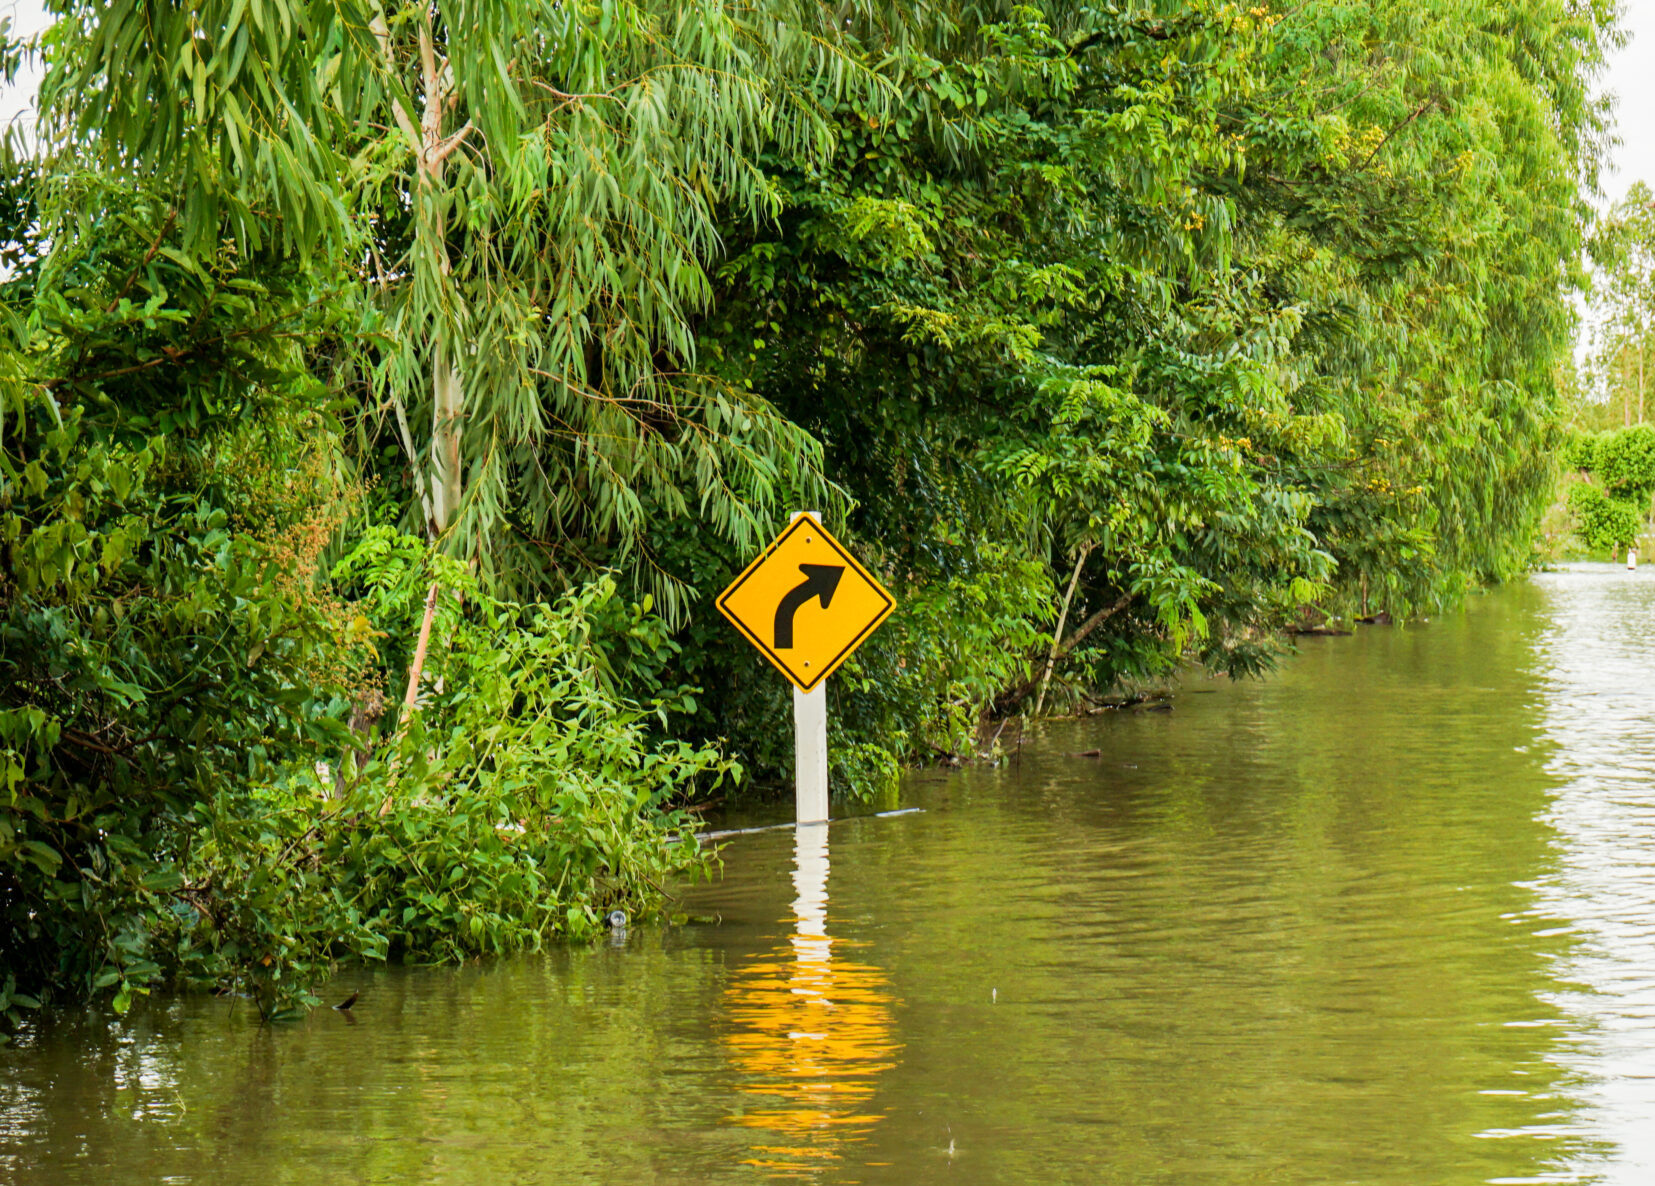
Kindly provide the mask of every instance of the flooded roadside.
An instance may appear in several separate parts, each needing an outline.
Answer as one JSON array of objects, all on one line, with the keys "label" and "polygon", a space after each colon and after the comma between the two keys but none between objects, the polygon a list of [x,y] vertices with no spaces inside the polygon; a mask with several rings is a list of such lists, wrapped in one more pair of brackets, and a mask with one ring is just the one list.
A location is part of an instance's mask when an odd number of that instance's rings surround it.
[{"label": "flooded roadside", "polygon": [[1655,1153],[1638,1128],[1655,1099],[1646,1068],[1655,1065],[1655,709],[1655,570],[1629,577],[1600,566],[1535,577],[1433,624],[1314,640],[1264,684],[1191,683],[1170,713],[1119,714],[1050,727],[1014,766],[911,778],[901,800],[921,813],[730,837],[721,881],[689,892],[682,928],[633,928],[622,942],[464,968],[349,972],[335,990],[362,992],[353,1018],[322,1009],[300,1025],[261,1029],[246,1009],[201,997],[148,1002],[127,1018],[67,1017],[0,1051],[0,1179],[21,1185],[120,1182],[279,1183],[844,1182],[1643,1182]]}]

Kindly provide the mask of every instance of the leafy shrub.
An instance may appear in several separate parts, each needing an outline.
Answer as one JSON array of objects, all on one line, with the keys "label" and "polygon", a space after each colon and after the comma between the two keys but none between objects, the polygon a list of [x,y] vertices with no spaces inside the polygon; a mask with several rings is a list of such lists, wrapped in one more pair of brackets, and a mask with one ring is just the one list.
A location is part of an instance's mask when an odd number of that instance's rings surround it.
[{"label": "leafy shrub", "polygon": [[[269,260],[257,267],[228,247],[206,260],[159,248],[173,224],[166,207],[124,197],[122,218],[92,218],[30,275],[51,288],[22,322],[0,318],[0,853],[0,1026],[48,998],[110,994],[118,1011],[160,984],[181,983],[249,992],[267,1014],[305,1000],[339,957],[440,959],[533,945],[552,933],[582,933],[610,900],[647,905],[663,875],[699,859],[677,841],[667,800],[725,771],[713,752],[658,740],[667,713],[694,697],[658,678],[672,652],[664,624],[601,580],[556,605],[511,606],[481,597],[465,568],[394,532],[370,531],[331,583],[323,563],[363,494],[345,476],[335,393],[315,378],[303,347],[331,331],[340,300],[319,298],[314,279]],[[387,687],[401,688],[429,581],[443,586],[419,712],[409,721],[386,715]],[[101,186],[76,207],[99,212],[117,201]]]},{"label": "leafy shrub", "polygon": [[[649,737],[673,696],[632,703],[616,689],[613,655],[663,645],[664,626],[602,579],[553,606],[494,603],[416,541],[369,534],[381,554],[346,558],[360,598],[345,601],[318,576],[319,561],[340,520],[345,493],[312,466],[302,443],[284,453],[256,416],[198,438],[129,439],[13,387],[3,408],[5,453],[0,456],[0,539],[9,560],[0,591],[0,965],[6,976],[0,1012],[8,1021],[46,996],[111,992],[117,1011],[159,984],[183,983],[249,992],[266,1014],[313,1000],[311,989],[340,957],[442,959],[535,946],[554,933],[584,934],[612,901],[648,905],[666,873],[697,864],[693,842],[667,841],[680,823],[663,805],[729,769],[713,752]],[[431,677],[413,719],[382,718],[383,686],[401,680],[396,646],[410,632],[397,581],[453,580],[432,644]],[[327,435],[325,421],[282,426],[279,438],[299,443]]]},{"label": "leafy shrub", "polygon": [[1562,448],[1562,460],[1567,469],[1579,471],[1592,471],[1596,469],[1597,450],[1602,434],[1580,431],[1576,431],[1567,437]]},{"label": "leafy shrub", "polygon": [[[331,582],[360,615],[360,627],[372,627],[375,648],[391,685],[403,687],[423,614],[425,597],[432,582],[443,590],[435,611],[431,638],[451,644],[432,648],[425,666],[426,682],[442,684],[471,677],[477,648],[490,649],[484,638],[504,629],[497,620],[504,604],[487,598],[474,571],[416,538],[384,525],[368,527],[331,570]],[[650,706],[663,729],[670,713],[696,712],[696,688],[669,681],[669,673],[681,648],[647,594],[636,604],[617,595],[614,583],[607,576],[593,583],[594,596],[582,597],[579,624],[583,639],[590,644],[594,678],[613,695]],[[479,615],[475,607],[492,607]]]},{"label": "leafy shrub", "polygon": [[1630,544],[1642,531],[1643,517],[1637,506],[1608,495],[1599,487],[1582,481],[1570,489],[1569,505],[1577,520],[1579,537],[1595,552],[1609,552]]},{"label": "leafy shrub", "polygon": [[[179,962],[165,939],[190,905],[182,890],[206,805],[236,796],[283,763],[321,755],[351,737],[342,720],[350,701],[373,683],[366,652],[342,636],[332,602],[303,587],[302,572],[336,521],[302,455],[269,485],[304,484],[312,495],[309,507],[287,518],[273,510],[281,498],[236,497],[217,479],[240,454],[236,431],[211,442],[132,436],[86,425],[80,408],[58,410],[49,395],[13,390],[0,408],[6,450],[0,458],[0,538],[7,551],[7,579],[0,583],[0,964],[27,996],[112,989],[120,1007]],[[236,530],[238,520],[258,520],[260,530]]]},{"label": "leafy shrub", "polygon": [[1613,497],[1646,503],[1655,492],[1655,426],[1640,424],[1601,435],[1594,452],[1592,469]]},{"label": "leafy shrub", "polygon": [[200,911],[176,938],[180,949],[199,953],[188,971],[196,978],[248,992],[266,1014],[313,1002],[312,985],[340,957],[449,961],[537,948],[552,936],[591,934],[604,910],[618,902],[645,909],[659,899],[665,877],[706,867],[684,817],[660,807],[702,780],[712,783],[733,769],[711,750],[646,742],[649,710],[615,699],[595,677],[600,659],[588,636],[593,613],[614,599],[614,584],[604,580],[568,595],[559,605],[523,608],[479,599],[456,634],[466,676],[429,700],[390,741],[368,754],[344,754],[342,798],[308,769],[208,813],[186,887]]}]

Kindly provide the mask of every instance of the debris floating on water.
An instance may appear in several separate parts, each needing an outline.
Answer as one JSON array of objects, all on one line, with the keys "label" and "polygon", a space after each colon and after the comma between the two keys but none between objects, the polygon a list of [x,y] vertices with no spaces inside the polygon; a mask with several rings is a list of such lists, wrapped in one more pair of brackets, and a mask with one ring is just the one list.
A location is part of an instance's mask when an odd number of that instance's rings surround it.
[{"label": "debris floating on water", "polygon": [[[755,834],[784,829],[790,829],[800,826],[792,821],[774,824],[745,828],[714,831],[695,834],[696,839],[702,841],[716,840],[734,836]],[[875,813],[867,816],[853,816],[821,821],[825,824],[850,822],[855,820],[872,818],[881,819],[902,816],[925,812],[923,808],[912,807]]]}]

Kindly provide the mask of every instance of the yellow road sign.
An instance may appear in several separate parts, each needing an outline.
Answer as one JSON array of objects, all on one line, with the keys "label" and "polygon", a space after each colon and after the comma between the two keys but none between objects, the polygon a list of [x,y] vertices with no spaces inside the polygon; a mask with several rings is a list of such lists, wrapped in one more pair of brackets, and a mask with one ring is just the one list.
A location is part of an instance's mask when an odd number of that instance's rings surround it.
[{"label": "yellow road sign", "polygon": [[749,565],[716,600],[719,610],[797,687],[808,693],[841,664],[895,608],[895,601],[864,567],[808,513],[795,519],[756,561]]}]

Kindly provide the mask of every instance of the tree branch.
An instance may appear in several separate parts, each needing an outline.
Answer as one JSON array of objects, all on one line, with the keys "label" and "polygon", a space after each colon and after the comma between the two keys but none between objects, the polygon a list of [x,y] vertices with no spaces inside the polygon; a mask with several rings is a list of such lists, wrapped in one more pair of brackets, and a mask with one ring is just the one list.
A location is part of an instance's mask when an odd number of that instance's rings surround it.
[{"label": "tree branch", "polygon": [[159,252],[164,240],[174,225],[178,216],[178,210],[175,206],[169,212],[151,245],[140,261],[125,278],[116,295],[106,307],[104,311],[106,315],[113,313],[130,290],[140,272],[151,263]]},{"label": "tree branch", "polygon": [[1058,655],[1061,659],[1107,620],[1127,608],[1134,596],[1129,592],[1124,594],[1113,603],[1095,613],[1083,623],[1068,637]]},{"label": "tree branch", "polygon": [[[1053,653],[1051,663],[1063,658],[1082,642],[1102,624],[1128,607],[1135,596],[1130,592],[1125,592],[1113,603],[1098,610],[1071,633]],[[1024,699],[1028,694],[1036,689],[1040,681],[1037,677],[1031,677],[999,693],[993,700],[993,704],[1009,707]]]},{"label": "tree branch", "polygon": [[439,141],[427,154],[427,158],[434,166],[440,166],[466,139],[474,129],[473,123],[468,120],[464,125],[448,136]]},{"label": "tree branch", "polygon": [[1089,545],[1080,550],[1071,578],[1066,591],[1041,681],[1034,711],[1036,717],[1040,716],[1054,668],[1058,659],[1063,631],[1082,569],[1094,546]]},{"label": "tree branch", "polygon": [[1388,132],[1356,171],[1365,171],[1372,162],[1394,137],[1428,109],[1438,103],[1436,97],[1432,96],[1424,102]]}]

